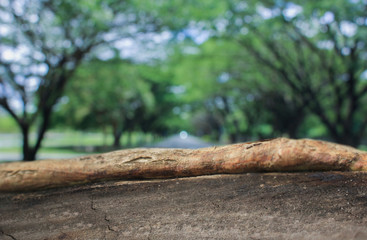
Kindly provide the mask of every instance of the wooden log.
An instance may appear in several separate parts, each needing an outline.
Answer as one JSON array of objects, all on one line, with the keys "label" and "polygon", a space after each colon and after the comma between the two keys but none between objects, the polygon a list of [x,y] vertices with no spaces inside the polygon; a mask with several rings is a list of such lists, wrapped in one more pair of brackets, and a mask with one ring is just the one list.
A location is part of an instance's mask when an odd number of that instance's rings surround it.
[{"label": "wooden log", "polygon": [[63,160],[41,160],[33,162],[24,162],[6,163],[0,165],[0,191],[25,191],[63,186],[115,179],[144,179],[184,177],[215,174],[243,173],[252,172],[306,171],[329,171],[333,170],[346,171],[367,171],[367,153],[347,146],[321,141],[307,139],[295,140],[282,138],[277,139],[193,150],[185,149],[135,149],[118,151]]}]

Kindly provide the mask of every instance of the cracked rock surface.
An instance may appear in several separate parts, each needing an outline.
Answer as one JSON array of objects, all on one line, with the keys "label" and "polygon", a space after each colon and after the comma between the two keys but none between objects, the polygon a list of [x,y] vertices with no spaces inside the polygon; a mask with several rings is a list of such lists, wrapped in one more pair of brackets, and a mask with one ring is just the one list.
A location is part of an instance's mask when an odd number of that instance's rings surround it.
[{"label": "cracked rock surface", "polygon": [[304,172],[302,173],[257,173],[233,175],[219,175],[163,180],[141,181],[115,181],[63,188],[24,193],[0,193],[0,239],[158,239],[367,239],[367,173],[359,172]]}]

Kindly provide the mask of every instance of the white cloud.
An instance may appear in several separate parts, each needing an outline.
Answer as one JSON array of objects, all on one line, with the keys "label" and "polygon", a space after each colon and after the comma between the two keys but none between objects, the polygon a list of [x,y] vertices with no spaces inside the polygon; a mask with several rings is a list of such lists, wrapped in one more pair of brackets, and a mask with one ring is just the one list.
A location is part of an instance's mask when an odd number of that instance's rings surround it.
[{"label": "white cloud", "polygon": [[186,90],[185,86],[180,85],[178,86],[174,86],[170,87],[170,92],[174,93],[175,94],[182,94],[186,92]]},{"label": "white cloud", "polygon": [[230,74],[226,72],[224,72],[220,75],[219,75],[218,79],[217,79],[219,83],[225,83],[229,81],[230,79]]},{"label": "white cloud", "polygon": [[334,14],[332,12],[328,11],[320,18],[320,23],[323,24],[329,24],[333,22],[334,20]]},{"label": "white cloud", "polygon": [[39,17],[35,14],[31,14],[27,17],[28,19],[31,23],[36,23],[39,19]]},{"label": "white cloud", "polygon": [[114,56],[115,58],[115,51],[114,51],[110,48],[105,46],[101,46],[96,49],[95,48],[95,52],[97,57],[98,58],[103,61],[106,61],[113,58]]},{"label": "white cloud", "polygon": [[1,54],[1,58],[6,61],[11,61],[15,60],[15,51],[13,49],[9,48],[2,50]]},{"label": "white cloud", "polygon": [[0,0],[0,6],[4,6],[5,7],[9,6],[9,1],[7,0]]},{"label": "white cloud", "polygon": [[362,80],[367,81],[367,70],[366,70],[362,72],[360,77],[361,77]]},{"label": "white cloud", "polygon": [[303,11],[302,7],[295,4],[293,4],[289,3],[285,9],[283,10],[283,14],[286,18],[291,19],[295,17],[300,13]]},{"label": "white cloud", "polygon": [[27,91],[33,92],[37,90],[39,86],[40,80],[39,78],[35,77],[31,77],[27,79],[27,86],[26,84]]},{"label": "white cloud", "polygon": [[30,70],[32,74],[33,72],[33,74],[42,76],[46,74],[48,71],[48,66],[45,64],[32,64],[34,65],[30,65]]},{"label": "white cloud", "polygon": [[334,42],[333,42],[330,40],[322,40],[324,41],[319,41],[317,44],[318,47],[322,49],[332,49],[334,46]]},{"label": "white cloud", "polygon": [[[210,36],[210,32],[198,28],[192,27],[190,28],[185,30],[185,34],[191,38],[192,38],[195,43],[197,44],[201,44],[205,42]],[[224,22],[218,21],[216,24],[216,26],[220,32],[224,30],[226,26]]]},{"label": "white cloud", "polygon": [[0,36],[5,36],[9,34],[11,29],[6,25],[0,25]]},{"label": "white cloud", "polygon": [[118,41],[117,40],[114,44],[115,47],[119,49],[132,47],[134,44],[134,43],[133,39],[125,38],[127,39],[122,39]]},{"label": "white cloud", "polygon": [[355,35],[357,31],[357,25],[354,23],[347,21],[342,21],[340,24],[340,29],[342,34],[348,37],[351,37]]},{"label": "white cloud", "polygon": [[1,58],[6,61],[21,61],[25,58],[30,54],[30,50],[27,46],[23,45],[20,45],[16,48],[6,47],[2,47],[1,52]]},{"label": "white cloud", "polygon": [[267,19],[271,18],[273,16],[272,11],[271,9],[265,7],[260,5],[260,6],[257,7],[257,12],[262,18]]}]

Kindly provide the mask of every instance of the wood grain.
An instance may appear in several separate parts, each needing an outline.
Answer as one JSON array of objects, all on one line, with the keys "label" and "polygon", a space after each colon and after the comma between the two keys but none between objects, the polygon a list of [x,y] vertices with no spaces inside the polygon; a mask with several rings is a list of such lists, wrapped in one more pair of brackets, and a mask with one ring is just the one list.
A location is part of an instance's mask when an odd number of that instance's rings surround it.
[{"label": "wood grain", "polygon": [[144,179],[184,177],[215,174],[258,172],[305,171],[367,171],[367,153],[347,146],[321,141],[307,139],[295,140],[284,138],[278,138],[272,140],[253,142],[192,150],[188,149],[132,149],[62,160],[42,160],[31,162],[25,162],[5,163],[0,165],[0,191],[4,192],[15,191],[25,191],[65,186],[114,179]]}]

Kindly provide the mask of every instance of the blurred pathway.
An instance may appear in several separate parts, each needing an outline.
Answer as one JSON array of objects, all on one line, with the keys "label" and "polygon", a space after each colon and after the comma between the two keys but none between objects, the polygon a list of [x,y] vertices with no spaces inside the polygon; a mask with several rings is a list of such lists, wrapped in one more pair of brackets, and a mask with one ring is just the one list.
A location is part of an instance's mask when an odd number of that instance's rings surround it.
[{"label": "blurred pathway", "polygon": [[156,143],[152,145],[148,145],[147,147],[162,148],[187,148],[192,149],[209,147],[214,145],[214,144],[206,142],[197,137],[191,136],[189,135],[185,132],[181,132],[180,134],[171,136],[160,142]]}]

